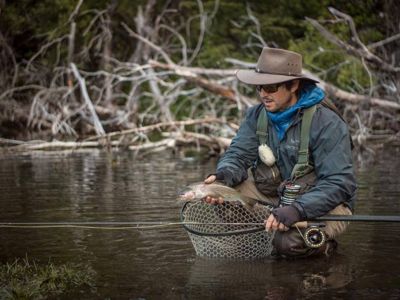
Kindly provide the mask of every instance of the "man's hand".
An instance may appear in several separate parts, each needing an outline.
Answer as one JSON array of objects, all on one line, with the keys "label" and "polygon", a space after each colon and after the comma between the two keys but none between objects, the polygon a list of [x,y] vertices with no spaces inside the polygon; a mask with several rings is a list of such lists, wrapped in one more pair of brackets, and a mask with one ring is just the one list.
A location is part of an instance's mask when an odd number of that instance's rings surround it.
[{"label": "man's hand", "polygon": [[264,221],[265,226],[265,230],[268,232],[276,230],[283,231],[287,231],[290,229],[282,223],[279,222],[272,213],[271,213],[267,220]]},{"label": "man's hand", "polygon": [[288,206],[280,207],[273,210],[268,218],[265,222],[265,228],[268,232],[272,230],[287,231],[291,225],[301,220],[300,212],[293,206]]},{"label": "man's hand", "polygon": [[[215,197],[208,196],[204,198],[205,202],[215,205],[216,204],[222,204],[224,201],[222,197],[215,198]],[[216,175],[209,175],[204,181],[205,184],[210,184],[215,182],[216,180]]]},{"label": "man's hand", "polygon": [[217,204],[223,204],[224,202],[224,201],[223,197],[219,197],[217,198],[209,196],[208,196],[204,198],[205,202],[206,202],[210,204],[216,205]]},{"label": "man's hand", "polygon": [[211,175],[207,177],[204,181],[205,184],[210,184],[216,181],[216,175]]}]

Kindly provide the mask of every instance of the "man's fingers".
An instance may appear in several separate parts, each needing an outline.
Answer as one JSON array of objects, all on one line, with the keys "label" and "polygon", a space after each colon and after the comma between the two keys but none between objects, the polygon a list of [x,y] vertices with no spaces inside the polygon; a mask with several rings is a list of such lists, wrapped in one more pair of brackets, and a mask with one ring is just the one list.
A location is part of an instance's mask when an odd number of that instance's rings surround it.
[{"label": "man's fingers", "polygon": [[273,214],[271,214],[268,218],[268,219],[264,221],[266,231],[269,232],[273,230],[286,231],[290,229],[282,223],[281,223],[275,218]]},{"label": "man's fingers", "polygon": [[204,182],[204,183],[209,184],[210,184],[216,181],[216,177],[215,175],[211,175],[205,179]]},{"label": "man's fingers", "polygon": [[216,205],[219,204],[223,204],[224,200],[223,197],[220,197],[216,198],[210,198],[212,199],[211,202],[211,203]]},{"label": "man's fingers", "polygon": [[223,197],[215,198],[210,196],[206,196],[204,199],[205,202],[211,204],[215,205],[218,204],[223,204],[224,202],[224,201]]},{"label": "man's fingers", "polygon": [[271,213],[270,215],[266,221],[265,222],[265,228],[268,233],[272,228],[272,224],[275,219],[273,215]]},{"label": "man's fingers", "polygon": [[273,230],[278,230],[279,228],[279,224],[280,224],[274,216],[274,219],[272,223],[272,226],[271,226]]},{"label": "man's fingers", "polygon": [[204,198],[205,202],[206,202],[211,204],[212,202],[212,198],[209,196],[207,196]]},{"label": "man's fingers", "polygon": [[283,223],[279,223],[278,228],[279,231],[287,231],[287,229],[285,228],[287,228]]}]

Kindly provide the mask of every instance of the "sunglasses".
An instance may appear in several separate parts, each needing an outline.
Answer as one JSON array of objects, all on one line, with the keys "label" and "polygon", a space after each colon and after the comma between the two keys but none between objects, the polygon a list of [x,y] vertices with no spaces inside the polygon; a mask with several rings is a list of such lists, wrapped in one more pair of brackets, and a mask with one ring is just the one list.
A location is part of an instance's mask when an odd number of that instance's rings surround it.
[{"label": "sunglasses", "polygon": [[267,85],[256,85],[256,88],[258,92],[261,92],[261,90],[264,90],[264,92],[269,93],[273,93],[277,92],[281,84],[271,84]]}]

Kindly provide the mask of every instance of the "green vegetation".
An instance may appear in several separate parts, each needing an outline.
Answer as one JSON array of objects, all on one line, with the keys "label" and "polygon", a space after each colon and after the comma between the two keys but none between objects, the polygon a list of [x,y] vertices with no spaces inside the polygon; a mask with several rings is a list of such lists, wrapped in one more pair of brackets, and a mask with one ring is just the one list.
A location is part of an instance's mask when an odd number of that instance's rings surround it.
[{"label": "green vegetation", "polygon": [[94,288],[94,279],[95,273],[90,267],[77,264],[69,264],[57,265],[50,263],[43,265],[31,260],[30,262],[27,258],[22,260],[18,259],[11,263],[0,264],[0,299],[45,299],[72,292],[76,293],[76,289],[84,289],[89,290]]},{"label": "green vegetation", "polygon": [[[224,59],[229,56],[252,62],[259,53],[260,41],[253,35],[257,33],[256,22],[258,22],[262,38],[270,45],[299,51],[305,56],[306,67],[325,70],[330,67],[340,65],[327,76],[334,79],[334,83],[344,88],[355,87],[355,77],[347,70],[355,68],[352,63],[342,65],[349,57],[331,44],[308,24],[305,17],[323,20],[330,18],[327,7],[334,6],[352,16],[355,22],[361,38],[366,44],[383,39],[387,35],[391,11],[390,6],[383,1],[374,0],[362,1],[302,1],[296,0],[274,1],[236,1],[222,0],[217,3],[213,0],[202,1],[204,13],[208,16],[206,34],[199,54],[192,65],[217,68],[231,67]],[[14,51],[18,60],[28,59],[39,50],[42,44],[69,33],[68,19],[76,4],[74,1],[61,0],[53,1],[39,1],[24,0],[7,3],[1,15],[0,26],[2,33]],[[76,44],[76,54],[99,33],[99,29],[86,31],[95,14],[108,9],[111,10],[113,34],[113,54],[122,61],[127,60],[135,49],[135,41],[127,39],[119,23],[126,22],[131,28],[135,28],[134,20],[139,8],[144,9],[148,1],[128,0],[113,1],[103,0],[90,0],[83,3],[80,11],[84,12],[76,18],[79,33]],[[196,1],[184,0],[170,4],[171,13],[165,15],[171,25],[177,25],[177,30],[185,37],[190,48],[195,48],[201,25],[198,20],[199,8]],[[342,22],[328,25],[330,30],[347,41],[351,38],[347,25]],[[359,69],[357,73],[357,84],[366,88],[369,84],[368,74]],[[153,21],[165,8],[163,1],[157,1],[149,16]],[[47,65],[57,60],[56,47],[52,47],[53,55],[44,55],[37,61]],[[97,68],[101,60],[88,54],[84,68]],[[158,33],[160,42],[170,33],[162,27]],[[177,48],[171,56],[178,62],[181,58],[181,53]],[[66,57],[66,39],[61,55]],[[173,41],[176,46],[180,45],[176,36]],[[190,23],[183,24],[190,19]],[[102,47],[101,43],[95,47]]]},{"label": "green vegetation", "polygon": [[[376,0],[308,0],[271,0],[267,1],[193,0],[164,1],[148,0],[90,0],[80,1],[58,0],[21,0],[0,2],[0,67],[0,136],[9,139],[78,140],[102,132],[94,123],[76,76],[71,71],[71,63],[75,64],[84,78],[90,99],[96,106],[98,116],[105,132],[129,129],[159,122],[181,120],[211,116],[239,123],[241,115],[251,101],[241,107],[232,96],[230,102],[225,99],[229,93],[218,93],[186,78],[176,71],[160,66],[148,68],[149,58],[165,64],[171,61],[178,66],[221,69],[238,68],[242,66],[226,59],[231,58],[245,62],[255,62],[263,46],[284,48],[303,54],[304,67],[334,87],[363,96],[364,108],[354,107],[354,101],[329,94],[346,115],[353,133],[388,129],[391,135],[399,130],[398,118],[379,112],[372,116],[368,101],[370,96],[383,100],[378,108],[398,110],[400,72],[387,67],[398,68],[398,51],[400,39],[395,39],[377,46],[372,44],[398,34],[398,18],[400,6],[396,1]],[[233,77],[200,73],[201,79],[217,82],[222,87],[254,99],[255,90],[237,82]],[[381,61],[372,61],[336,45],[310,23],[311,18],[348,46],[362,52],[365,47]],[[357,42],[348,19],[330,13],[329,7],[333,7],[353,20],[355,28],[363,46]]]}]

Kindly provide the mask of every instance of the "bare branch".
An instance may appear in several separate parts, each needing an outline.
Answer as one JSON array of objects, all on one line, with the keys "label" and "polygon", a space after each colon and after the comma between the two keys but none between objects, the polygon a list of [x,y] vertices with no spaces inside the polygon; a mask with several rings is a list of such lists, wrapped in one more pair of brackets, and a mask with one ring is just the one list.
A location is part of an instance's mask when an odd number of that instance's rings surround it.
[{"label": "bare branch", "polygon": [[170,58],[168,54],[161,48],[149,40],[141,36],[136,33],[131,29],[124,23],[122,22],[121,24],[124,28],[129,34],[131,36],[145,43],[155,50],[159,53],[160,53],[167,63],[173,65],[175,64]]},{"label": "bare branch", "polygon": [[[368,101],[371,105],[391,109],[400,110],[400,104],[395,102],[384,99],[376,98],[372,98],[368,96],[351,93],[345,91],[333,85],[328,83],[309,71],[304,69],[303,68],[303,73],[313,78],[319,82],[319,83],[325,90],[330,97],[334,97],[344,101],[347,101],[354,104],[358,104],[364,101]],[[227,61],[243,66],[250,68],[256,68],[254,63],[243,62],[239,60],[233,59],[227,59]]]},{"label": "bare branch", "polygon": [[328,7],[328,10],[334,15],[340,18],[343,18],[349,25],[353,38],[356,43],[361,49],[363,52],[367,52],[368,53],[369,51],[366,46],[362,43],[357,32],[354,21],[353,21],[352,17],[332,7]]},{"label": "bare branch", "polygon": [[43,86],[32,84],[31,85],[27,85],[13,88],[7,90],[3,92],[0,96],[0,100],[1,100],[7,96],[13,94],[14,92],[28,90],[34,89],[38,90],[42,90],[43,88]]},{"label": "bare branch", "polygon": [[[352,93],[343,90],[313,75],[319,81],[319,85],[323,88],[330,97],[335,98],[355,104],[359,104],[363,102],[368,102],[372,105],[375,106],[389,109],[400,110],[400,104],[395,102],[383,99],[377,98],[372,98],[368,96]],[[308,70],[302,70],[306,74],[311,74]]]},{"label": "bare branch", "polygon": [[251,33],[252,35],[258,39],[263,47],[267,47],[268,46],[266,42],[263,38],[262,36],[260,23],[256,17],[254,15],[251,10],[249,3],[247,3],[246,8],[249,19],[255,24],[256,28],[256,35],[255,33]]},{"label": "bare branch", "polygon": [[161,63],[155,60],[149,60],[148,62],[150,66],[155,67],[157,67],[167,69],[173,69],[178,71],[180,75],[185,76],[183,75],[190,76],[195,76],[198,74],[209,75],[222,76],[220,77],[229,76],[234,76],[237,70],[235,69],[217,69],[207,68],[189,67],[174,65],[176,64],[170,65],[162,63]]},{"label": "bare branch", "polygon": [[79,0],[74,10],[71,14],[68,20],[68,22],[69,22],[73,21],[78,14],[80,8],[83,2],[83,0]]},{"label": "bare branch", "polygon": [[[111,139],[111,138],[135,133],[152,131],[153,130],[168,127],[178,127],[191,125],[211,123],[216,123],[225,124],[226,122],[221,120],[217,118],[205,118],[203,119],[198,119],[183,121],[163,122],[155,124],[142,127],[125,130],[106,134],[105,137]],[[94,136],[96,137],[91,137],[86,139],[86,141],[95,140],[103,137]]]},{"label": "bare branch", "polygon": [[[157,67],[165,68],[174,70],[176,74],[183,77],[187,80],[198,85],[207,90],[211,92],[224,97],[236,103],[239,99],[241,101],[248,107],[255,104],[255,101],[247,97],[240,95],[233,90],[217,83],[198,76],[194,73],[190,72],[194,69],[198,73],[207,73],[207,69],[196,68],[180,67],[176,65],[168,65],[160,63],[153,60],[149,63]],[[233,75],[234,70],[230,70],[226,71],[220,71],[219,74],[229,74]]]},{"label": "bare branch", "polygon": [[92,115],[93,122],[95,127],[95,129],[98,135],[103,135],[106,133],[105,132],[98,117],[93,105],[92,101],[91,101],[88,93],[86,88],[85,79],[81,77],[77,68],[75,64],[71,62],[71,67],[74,74],[79,83],[81,89],[82,95]]},{"label": "bare branch", "polygon": [[372,43],[367,46],[368,49],[372,49],[383,46],[386,44],[397,40],[400,39],[400,33],[397,34],[385,39],[378,42]]},{"label": "bare branch", "polygon": [[61,43],[64,40],[69,38],[69,35],[65,35],[63,36],[58,38],[54,40],[47,43],[40,48],[38,52],[37,52],[31,57],[26,66],[25,69],[29,69],[30,66],[35,59],[42,54],[49,48],[52,46],[52,45]]},{"label": "bare branch", "polygon": [[201,0],[197,0],[197,2],[199,9],[200,27],[200,31],[195,49],[194,49],[192,54],[188,61],[189,64],[192,63],[198,54],[201,48],[203,41],[206,28],[207,16],[204,12],[203,3],[202,4]]},{"label": "bare branch", "polygon": [[187,53],[187,45],[185,40],[181,34],[177,31],[171,27],[161,23],[160,28],[163,28],[169,31],[175,35],[179,40],[182,46],[181,49],[182,57],[182,61],[180,62],[184,65],[186,65],[188,64]]},{"label": "bare branch", "polygon": [[306,20],[312,24],[326,39],[341,48],[345,50],[349,54],[359,58],[363,58],[367,61],[373,64],[376,68],[384,70],[388,72],[395,73],[400,72],[400,67],[396,67],[392,65],[387,63],[377,56],[373,54],[366,48],[358,49],[344,42],[317,22],[316,20],[306,17]]}]

